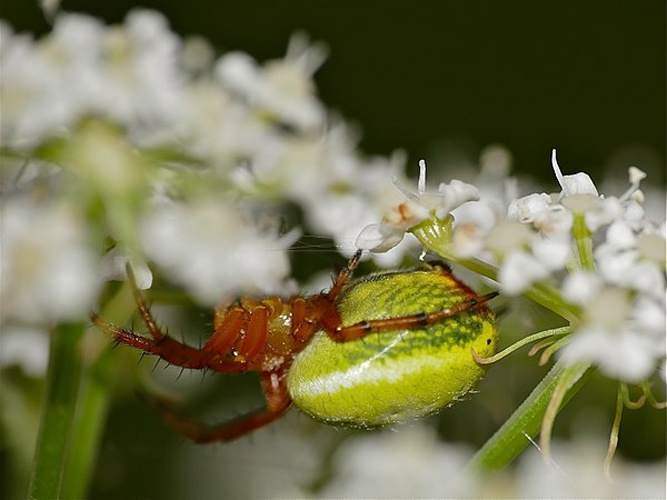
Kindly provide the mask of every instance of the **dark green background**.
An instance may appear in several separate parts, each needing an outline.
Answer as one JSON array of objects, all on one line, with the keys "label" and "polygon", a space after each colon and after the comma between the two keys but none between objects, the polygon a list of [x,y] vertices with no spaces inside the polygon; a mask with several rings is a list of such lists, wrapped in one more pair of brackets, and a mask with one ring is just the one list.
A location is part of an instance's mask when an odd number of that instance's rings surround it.
[{"label": "dark green background", "polygon": [[[163,11],[179,34],[204,34],[219,50],[241,49],[261,60],[282,56],[290,34],[299,29],[329,45],[332,55],[315,77],[324,102],[361,125],[363,131],[362,148],[369,153],[387,154],[396,148],[406,148],[413,166],[418,158],[432,158],[450,143],[467,149],[473,157],[486,144],[499,141],[513,152],[516,170],[549,175],[549,152],[557,146],[561,165],[569,172],[587,170],[599,181],[607,169],[624,173],[631,163],[650,171],[649,182],[664,183],[666,137],[665,114],[665,0],[586,1],[474,1],[440,2],[324,1],[302,0],[276,2],[249,0],[235,2],[196,0],[163,0],[94,2],[83,0],[63,0],[64,10],[89,12],[114,22],[120,22],[130,8],[140,5]],[[49,28],[33,1],[14,2],[2,6],[2,16],[20,30],[43,32]]]}]

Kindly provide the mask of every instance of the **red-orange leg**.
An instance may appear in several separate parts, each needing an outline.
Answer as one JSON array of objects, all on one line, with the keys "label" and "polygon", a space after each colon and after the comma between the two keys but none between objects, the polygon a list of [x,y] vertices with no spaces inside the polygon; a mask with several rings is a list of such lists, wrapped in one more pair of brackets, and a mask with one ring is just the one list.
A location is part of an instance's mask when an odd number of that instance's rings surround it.
[{"label": "red-orange leg", "polygon": [[349,279],[358,265],[363,251],[358,249],[348,262],[348,263],[338,274],[332,288],[327,292],[327,297],[333,301],[340,292],[345,284]]},{"label": "red-orange leg", "polygon": [[494,291],[480,297],[472,297],[451,308],[447,308],[437,311],[429,313],[422,313],[401,317],[363,321],[351,325],[345,326],[340,325],[333,329],[327,329],[331,338],[337,341],[342,342],[358,339],[370,333],[406,329],[412,329],[427,326],[438,322],[455,315],[480,306],[499,295]]},{"label": "red-orange leg", "polygon": [[157,355],[169,363],[185,368],[194,369],[202,369],[210,366],[213,360],[213,356],[208,352],[190,347],[175,340],[163,334],[156,340],[140,336],[131,331],[118,328],[106,322],[94,313],[91,317],[97,327],[112,338],[119,343],[125,344],[151,354]]},{"label": "red-orange leg", "polygon": [[195,348],[182,343],[168,336],[161,331],[137,288],[133,274],[128,265],[127,272],[132,291],[141,317],[148,330],[151,339],[136,334],[132,331],[118,328],[104,321],[97,314],[92,314],[91,318],[96,326],[116,341],[155,355],[159,356],[169,363],[183,368],[194,369],[208,368],[225,373],[233,373],[245,371],[246,365],[207,350]]},{"label": "red-orange leg", "polygon": [[153,402],[160,412],[163,419],[171,428],[197,443],[208,443],[218,441],[231,441],[266,425],[272,422],[284,414],[292,404],[287,391],[284,375],[277,373],[264,373],[261,377],[262,386],[267,402],[267,406],[265,410],[250,414],[230,422],[212,426],[196,420],[189,418],[161,405],[157,402]]}]

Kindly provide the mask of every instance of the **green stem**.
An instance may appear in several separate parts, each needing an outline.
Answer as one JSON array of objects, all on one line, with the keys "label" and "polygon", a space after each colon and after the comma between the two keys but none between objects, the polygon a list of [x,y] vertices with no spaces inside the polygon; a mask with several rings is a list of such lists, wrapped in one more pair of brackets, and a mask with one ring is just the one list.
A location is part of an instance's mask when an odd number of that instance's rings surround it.
[{"label": "green stem", "polygon": [[580,265],[583,270],[593,272],[595,269],[595,263],[593,253],[593,247],[591,233],[587,227],[585,221],[585,215],[582,213],[576,213],[574,216],[572,231],[576,244]]},{"label": "green stem", "polygon": [[494,355],[487,358],[475,358],[478,364],[489,364],[497,362],[515,351],[533,342],[547,338],[569,334],[571,330],[569,326],[553,329],[541,331],[523,338],[511,345],[502,351],[497,353]]},{"label": "green stem", "polygon": [[63,498],[85,498],[95,466],[99,447],[102,437],[111,400],[110,381],[113,356],[108,351],[93,366],[86,368],[83,382],[79,396],[79,405],[74,423],[75,433],[66,465],[61,491]]},{"label": "green stem", "polygon": [[559,361],[550,371],[521,405],[496,433],[487,442],[477,453],[468,465],[469,470],[476,472],[488,472],[501,469],[512,462],[525,448],[530,442],[528,437],[533,438],[539,433],[545,415],[553,394],[559,387],[559,383],[564,376],[570,380],[570,386],[562,400],[561,408],[574,396],[583,385],[592,371],[589,364],[580,364],[568,366]]},{"label": "green stem", "polygon": [[[92,328],[85,334],[89,336],[86,340],[84,350],[84,358],[88,361],[84,366],[78,406],[73,424],[74,429],[70,451],[68,455],[61,491],[63,498],[85,498],[93,475],[110,405],[116,378],[118,374],[117,365],[117,352],[110,349],[107,338],[94,328]],[[101,309],[101,315],[113,322],[124,323],[134,310],[134,300],[127,284],[123,284]]]},{"label": "green stem", "polygon": [[79,323],[61,325],[52,332],[50,342],[50,353],[46,384],[45,400],[43,404],[41,422],[36,447],[28,496],[31,499],[48,499],[61,498],[61,485],[79,387],[81,362],[79,346],[85,325]]}]

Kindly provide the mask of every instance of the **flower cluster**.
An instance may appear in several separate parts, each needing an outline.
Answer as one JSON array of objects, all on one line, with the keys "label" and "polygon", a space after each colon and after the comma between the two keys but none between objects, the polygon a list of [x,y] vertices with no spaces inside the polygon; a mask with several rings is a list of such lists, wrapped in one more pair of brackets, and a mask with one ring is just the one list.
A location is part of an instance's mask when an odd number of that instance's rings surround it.
[{"label": "flower cluster", "polygon": [[[331,115],[317,97],[312,77],[326,55],[325,48],[297,34],[291,41],[284,58],[260,64],[246,54],[235,52],[216,57],[212,48],[200,38],[183,39],[171,31],[164,16],[151,10],[132,10],[122,25],[108,26],[85,14],[58,14],[51,33],[37,40],[0,22],[0,90],[4,109],[0,118],[4,226],[2,234],[2,321],[39,323],[86,318],[106,279],[120,277],[129,259],[142,287],[151,286],[151,268],[165,274],[188,289],[202,304],[213,305],[227,293],[263,293],[285,291],[290,270],[287,250],[304,230],[327,236],[348,253],[360,228],[376,219],[398,199],[390,179],[402,175],[402,157],[365,159],[358,153],[353,136],[343,121]],[[293,204],[303,213],[304,226],[285,223]]]},{"label": "flower cluster", "polygon": [[[401,188],[408,200],[390,211],[381,224],[368,225],[362,232],[357,242],[360,247],[375,251],[388,251],[409,231],[416,234],[427,247],[455,260],[478,259],[496,268],[495,278],[504,294],[511,296],[526,292],[536,285],[552,286],[560,290],[559,299],[570,310],[574,310],[575,334],[561,354],[570,362],[585,361],[593,363],[610,377],[633,383],[645,380],[665,363],[665,221],[658,225],[649,221],[643,207],[644,196],[639,183],[647,176],[634,166],[629,168],[630,187],[620,196],[601,196],[588,174],[563,175],[553,150],[552,166],[561,188],[559,193],[538,193],[510,200],[504,211],[497,197],[482,197],[474,186],[456,181],[440,185],[437,193],[426,193],[425,166],[422,162],[417,195]],[[427,234],[417,230],[426,221],[437,221]]]}]

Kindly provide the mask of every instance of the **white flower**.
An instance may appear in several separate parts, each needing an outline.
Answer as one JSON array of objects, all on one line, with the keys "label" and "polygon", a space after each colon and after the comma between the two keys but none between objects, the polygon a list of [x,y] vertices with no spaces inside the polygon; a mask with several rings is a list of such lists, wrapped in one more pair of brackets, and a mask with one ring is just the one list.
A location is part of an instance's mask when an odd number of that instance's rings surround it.
[{"label": "white flower", "polygon": [[561,352],[562,357],[568,362],[588,361],[596,365],[608,376],[636,384],[649,377],[657,368],[660,360],[664,358],[665,348],[665,316],[660,303],[647,297],[634,302],[629,291],[619,288],[606,287],[586,302],[583,322],[573,334],[572,340]]},{"label": "white flower", "polygon": [[516,295],[525,291],[534,284],[546,279],[557,271],[564,269],[571,255],[571,246],[569,240],[554,238],[548,239],[536,239],[531,241],[526,250],[515,249],[507,253],[499,266],[498,277],[503,293],[510,295]]},{"label": "white flower", "polygon": [[455,221],[455,226],[452,238],[452,250],[455,255],[463,258],[470,257],[491,258],[484,255],[485,247],[485,241],[487,236],[498,222],[499,218],[498,214],[490,202],[481,201],[477,203],[466,203],[452,211]]},{"label": "white flower", "polygon": [[561,288],[563,296],[567,301],[578,304],[585,304],[598,294],[602,286],[602,281],[597,274],[580,270],[576,270],[565,277]]},{"label": "white flower", "polygon": [[394,432],[385,431],[374,435],[347,440],[337,452],[334,464],[335,475],[324,491],[323,496],[329,498],[441,498],[457,497],[472,492],[472,483],[463,469],[472,452],[464,446],[440,442],[431,430],[421,424],[415,424],[398,427]]},{"label": "white flower", "polygon": [[510,202],[508,209],[508,219],[515,220],[526,224],[530,224],[541,234],[548,237],[568,234],[572,226],[573,218],[572,213],[560,204],[554,202],[553,197],[541,192],[540,194],[532,194],[522,198]]},{"label": "white flower", "polygon": [[[639,239],[627,223],[621,220],[613,223],[607,228],[605,241],[596,247],[594,253],[599,273],[608,283],[629,288],[651,295],[655,298],[660,298],[664,293],[665,288],[664,265],[661,269],[661,262],[643,258],[638,249]],[[658,248],[665,248],[664,240],[655,235],[641,237],[643,242],[650,241],[646,246],[649,250],[654,245]]]},{"label": "white flower", "polygon": [[127,128],[132,139],[143,144],[153,144],[158,140],[174,141],[182,117],[185,103],[183,93],[184,78],[177,64],[181,40],[168,30],[165,17],[153,11],[135,10],[128,14],[124,28],[107,29],[92,17],[76,14],[57,15],[52,33],[35,44],[26,36],[9,37],[0,55],[3,69],[0,79],[4,103],[12,103],[6,110],[3,105],[2,122],[2,139],[15,147],[27,147],[38,143],[63,127],[72,128],[82,118],[93,115],[109,118]]},{"label": "white flower", "polygon": [[4,325],[0,334],[0,367],[4,368],[14,365],[20,365],[27,374],[31,376],[38,377],[43,376],[46,372],[49,349],[49,334],[43,329],[30,326]]},{"label": "white flower", "polygon": [[286,250],[293,242],[296,235],[292,234],[280,237],[271,232],[260,231],[239,207],[231,203],[204,199],[188,204],[176,204],[160,206],[145,218],[142,225],[143,244],[147,255],[169,276],[189,289],[200,302],[207,305],[214,305],[232,295],[244,293],[272,293],[285,294],[286,280],[290,270]]},{"label": "white flower", "polygon": [[0,267],[0,317],[1,321],[13,320],[29,323],[43,323],[64,320],[83,320],[87,317],[95,302],[101,283],[97,276],[97,262],[86,235],[87,228],[69,205],[32,205],[26,201],[13,198],[5,201],[2,207],[2,221]]},{"label": "white flower", "polygon": [[516,251],[509,254],[504,260],[502,266],[498,272],[498,280],[502,288],[503,293],[510,295],[516,295],[524,291],[534,283],[544,279],[549,276],[550,273],[548,268],[531,254],[524,251]]},{"label": "white flower", "polygon": [[302,130],[313,130],[323,125],[325,116],[324,108],[315,96],[315,89],[311,77],[326,57],[326,51],[322,46],[310,45],[306,37],[297,34],[291,38],[285,59],[270,62],[261,67],[248,55],[236,52],[230,53],[222,57],[216,65],[215,72],[219,80],[229,88],[245,97],[250,103],[275,115],[277,119]]},{"label": "white flower", "polygon": [[98,97],[96,103],[106,115],[128,127],[130,136],[140,144],[150,146],[175,140],[180,121],[185,114],[184,77],[178,65],[182,41],[168,27],[168,22],[162,14],[144,9],[131,10],[126,18],[123,30],[109,30],[106,37],[105,64],[101,70],[107,82],[106,94]]},{"label": "white flower", "polygon": [[628,328],[623,328],[616,331],[610,331],[597,326],[578,330],[575,339],[561,351],[563,359],[570,363],[585,361],[591,362],[598,366],[603,373],[610,377],[632,383],[638,383],[647,378],[656,370],[656,356],[652,351],[660,347],[654,340],[646,337],[639,331]]},{"label": "white flower", "polygon": [[384,252],[396,246],[403,238],[406,231],[432,215],[442,220],[453,210],[461,206],[466,202],[479,200],[479,192],[474,186],[454,179],[449,183],[440,183],[437,193],[430,193],[426,191],[426,163],[422,159],[419,164],[420,169],[417,194],[397,184],[397,188],[405,195],[408,200],[392,208],[384,217],[380,224],[372,224],[365,227],[359,235],[356,245],[360,248],[369,250],[373,252]]},{"label": "white flower", "polygon": [[[606,499],[619,498],[657,498],[664,497],[665,481],[665,460],[643,463],[626,461],[622,456],[616,455],[612,467],[612,482],[605,476],[603,466],[607,445],[604,439],[593,432],[575,434],[569,441],[555,440],[552,444],[551,459],[547,464],[541,451],[535,446],[529,446],[519,460],[514,473],[513,489],[507,492],[508,478],[501,475],[499,479],[492,479],[485,483],[486,496],[482,494],[477,496],[482,498],[502,496],[508,498],[602,498]],[[496,492],[504,486],[506,488],[500,496]]]}]

